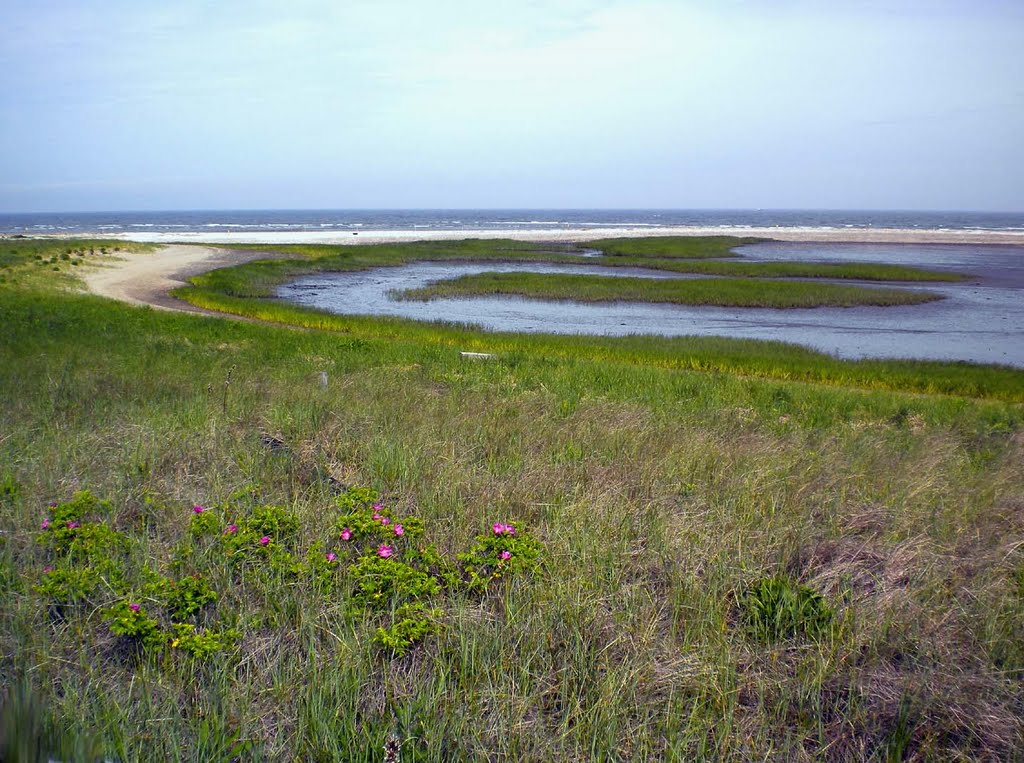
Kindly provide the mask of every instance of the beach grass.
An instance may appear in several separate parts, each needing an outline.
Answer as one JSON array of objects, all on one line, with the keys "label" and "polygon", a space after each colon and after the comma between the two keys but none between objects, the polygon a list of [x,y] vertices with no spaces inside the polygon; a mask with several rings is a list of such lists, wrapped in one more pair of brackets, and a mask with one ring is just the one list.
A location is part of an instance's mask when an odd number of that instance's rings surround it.
[{"label": "beach grass", "polygon": [[884,289],[835,284],[731,278],[659,279],[521,272],[515,273],[486,272],[435,282],[423,287],[396,292],[396,298],[411,300],[480,296],[520,296],[532,299],[590,302],[621,301],[756,308],[794,309],[799,308],[914,305],[941,299],[941,295],[919,290]]},{"label": "beach grass", "polygon": [[[1024,474],[1024,374],[1018,370],[935,363],[844,363],[789,345],[753,342],[490,335],[463,328],[317,314],[274,302],[195,290],[230,307],[294,327],[134,308],[41,282],[0,284],[0,531],[0,759],[381,761],[388,745],[402,761],[505,760],[1015,760],[1024,750],[1020,707],[1024,701],[1024,527],[1019,520]],[[423,541],[452,563],[501,522],[541,544],[540,568],[502,577],[483,590],[452,584],[424,599],[440,611],[436,629],[399,657],[380,644],[378,629],[390,624],[401,591],[367,608],[336,525],[352,485],[378,490],[383,513],[422,521]],[[142,584],[145,570],[193,593],[206,584],[217,595],[186,617],[200,637],[225,636],[207,657],[195,639],[120,635],[110,629],[146,616],[167,628],[167,590]],[[85,578],[97,565],[110,572],[77,602],[61,601],[52,574]],[[44,527],[83,489],[97,497],[78,528]],[[232,544],[227,518],[268,526],[267,546]],[[459,350],[492,351],[493,360],[466,360]],[[401,547],[395,560],[412,562],[411,547]],[[117,552],[96,558],[105,541]]]},{"label": "beach grass", "polygon": [[23,286],[58,283],[69,284],[75,281],[70,277],[76,268],[88,264],[94,264],[122,252],[150,251],[154,247],[144,244],[106,239],[43,239],[11,238],[0,240],[0,284],[19,284]]}]

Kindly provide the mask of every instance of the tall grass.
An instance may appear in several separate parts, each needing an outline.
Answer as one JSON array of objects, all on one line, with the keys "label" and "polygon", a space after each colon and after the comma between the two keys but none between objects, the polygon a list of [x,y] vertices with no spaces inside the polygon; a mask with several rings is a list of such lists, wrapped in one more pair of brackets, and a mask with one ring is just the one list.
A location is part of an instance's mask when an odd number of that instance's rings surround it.
[{"label": "tall grass", "polygon": [[[701,368],[700,344],[514,337],[398,322],[345,320],[324,332],[139,309],[84,295],[7,285],[0,292],[0,676],[4,690],[0,750],[36,750],[60,759],[380,761],[388,738],[400,740],[400,760],[688,760],[1013,759],[1020,756],[1024,555],[1022,406],[1018,402],[855,388],[838,383],[858,366],[839,364],[829,386]],[[390,506],[423,518],[428,540],[445,553],[458,552],[493,521],[512,521],[545,542],[545,569],[477,596],[452,595],[442,633],[397,661],[373,647],[373,623],[354,618],[346,591],[325,597],[301,581],[249,579],[223,588],[217,617],[236,617],[246,633],[236,649],[211,662],[136,658],[90,611],[60,619],[36,590],[47,556],[35,540],[48,503],[85,487],[112,501],[108,521],[130,537],[140,563],[225,576],[216,556],[180,554],[192,504],[217,505],[241,494],[297,512],[303,548],[329,532],[336,483],[375,486]],[[822,634],[766,640],[747,630],[736,601],[754,582],[781,576],[813,589],[836,610],[834,623]],[[976,367],[884,364],[872,372],[922,378],[940,370],[966,385]],[[320,317],[261,301],[245,303],[290,320]],[[739,355],[762,353],[766,365],[794,350],[751,343]],[[466,361],[457,349],[498,348],[493,361]],[[705,356],[728,357],[736,345],[710,343]],[[1019,375],[1004,369],[1005,397]],[[809,352],[807,367],[828,360]]]}]

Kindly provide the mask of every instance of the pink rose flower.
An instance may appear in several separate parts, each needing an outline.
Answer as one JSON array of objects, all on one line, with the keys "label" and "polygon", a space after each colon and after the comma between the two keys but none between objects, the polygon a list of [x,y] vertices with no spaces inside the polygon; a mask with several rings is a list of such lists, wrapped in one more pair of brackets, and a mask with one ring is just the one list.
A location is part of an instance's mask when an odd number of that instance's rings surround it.
[{"label": "pink rose flower", "polygon": [[404,528],[402,524],[395,524],[393,528],[395,536],[404,536]]},{"label": "pink rose flower", "polygon": [[347,541],[351,539],[352,535],[352,531],[346,527],[340,532],[340,536],[342,540]]},{"label": "pink rose flower", "polygon": [[375,512],[372,516],[373,520],[378,521],[382,520],[382,516],[379,512]]},{"label": "pink rose flower", "polygon": [[507,560],[511,558],[512,556],[511,552],[510,552],[506,550],[502,550],[504,551],[500,552],[499,556],[501,560]]},{"label": "pink rose flower", "polygon": [[390,557],[393,553],[393,549],[389,546],[385,544],[381,544],[377,550],[378,556],[382,558],[386,558]]},{"label": "pink rose flower", "polygon": [[194,505],[192,510],[195,514],[199,514],[203,513],[205,510],[204,506],[198,505]]},{"label": "pink rose flower", "polygon": [[336,561],[337,557],[336,556],[333,552],[328,552],[326,555],[326,560],[330,562],[332,562]]},{"label": "pink rose flower", "polygon": [[381,516],[380,521],[382,525],[386,526],[390,524],[390,520],[386,517],[382,517]]},{"label": "pink rose flower", "polygon": [[44,574],[48,574],[52,572],[53,571],[53,567],[51,566],[47,566],[43,568],[43,572]]},{"label": "pink rose flower", "polygon": [[80,527],[80,523],[72,520],[67,522],[67,528],[70,529],[75,529],[79,527]]},{"label": "pink rose flower", "polygon": [[44,519],[41,524],[41,529],[44,530],[48,529],[50,525],[50,520],[48,519]]},{"label": "pink rose flower", "polygon": [[501,523],[496,523],[491,527],[495,535],[499,535],[503,534],[505,525]]},{"label": "pink rose flower", "polygon": [[231,524],[224,530],[224,534],[232,534],[236,532],[237,532],[237,527],[235,524]]},{"label": "pink rose flower", "polygon": [[271,539],[269,536],[262,536],[259,541],[260,545],[262,546],[266,546],[270,543]]},{"label": "pink rose flower", "polygon": [[140,609],[140,604],[136,603],[132,603],[128,605],[130,610],[133,612],[138,612]]}]

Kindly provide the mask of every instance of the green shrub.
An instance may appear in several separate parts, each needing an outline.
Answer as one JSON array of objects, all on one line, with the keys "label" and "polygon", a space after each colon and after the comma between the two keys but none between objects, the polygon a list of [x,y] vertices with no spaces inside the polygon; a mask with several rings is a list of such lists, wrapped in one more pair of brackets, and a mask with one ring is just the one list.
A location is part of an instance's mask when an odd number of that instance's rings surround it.
[{"label": "green shrub", "polygon": [[440,629],[440,623],[443,613],[440,609],[429,609],[419,602],[403,605],[396,610],[394,623],[388,628],[379,627],[374,637],[374,642],[397,657],[403,656],[415,645]]},{"label": "green shrub", "polygon": [[179,649],[200,660],[206,660],[217,654],[231,649],[241,638],[241,632],[233,628],[221,630],[209,629],[201,632],[197,631],[194,625],[187,623],[176,623],[173,627],[174,635],[170,645],[172,649]]},{"label": "green shrub", "polygon": [[162,645],[166,640],[160,630],[157,620],[148,616],[140,604],[121,601],[106,610],[103,615],[103,620],[108,623],[108,627],[111,633],[129,639],[135,640],[145,648],[149,649]]},{"label": "green shrub", "polygon": [[255,506],[250,516],[241,523],[245,529],[260,537],[268,536],[280,542],[293,539],[297,536],[299,528],[299,517],[281,506]]},{"label": "green shrub", "polygon": [[215,510],[198,505],[195,505],[192,510],[193,514],[190,520],[189,530],[192,535],[196,537],[213,536],[217,535],[221,530],[222,524],[220,514]]},{"label": "green shrub", "polygon": [[100,574],[91,567],[78,567],[64,566],[54,569],[49,568],[44,571],[40,584],[35,587],[36,591],[49,599],[51,607],[74,604],[89,601],[101,581]]},{"label": "green shrub", "polygon": [[475,543],[468,552],[456,555],[462,567],[464,585],[473,593],[483,593],[492,582],[512,574],[534,572],[539,568],[543,546],[526,532],[518,532],[511,524],[495,523],[490,534],[478,535]]},{"label": "green shrub", "polygon": [[167,594],[167,605],[173,618],[177,620],[185,619],[199,612],[204,606],[217,600],[217,595],[205,580],[200,575],[192,575],[170,584]]},{"label": "green shrub", "polygon": [[368,607],[386,606],[425,598],[440,593],[440,584],[429,575],[393,558],[365,555],[355,563],[349,566],[348,571],[354,580],[354,599],[358,604]]}]

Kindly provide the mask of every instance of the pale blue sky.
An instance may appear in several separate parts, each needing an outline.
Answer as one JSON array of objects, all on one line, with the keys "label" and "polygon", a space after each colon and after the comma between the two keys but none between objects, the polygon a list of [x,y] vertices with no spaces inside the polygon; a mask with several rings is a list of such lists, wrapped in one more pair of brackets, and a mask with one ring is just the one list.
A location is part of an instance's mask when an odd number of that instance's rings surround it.
[{"label": "pale blue sky", "polygon": [[1024,3],[1019,0],[884,0],[471,1],[107,2],[6,0],[0,7],[0,211],[238,208],[575,207],[940,209],[1024,211]]}]

